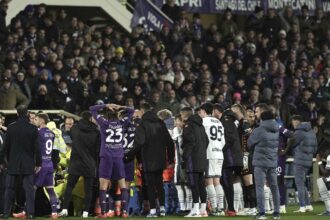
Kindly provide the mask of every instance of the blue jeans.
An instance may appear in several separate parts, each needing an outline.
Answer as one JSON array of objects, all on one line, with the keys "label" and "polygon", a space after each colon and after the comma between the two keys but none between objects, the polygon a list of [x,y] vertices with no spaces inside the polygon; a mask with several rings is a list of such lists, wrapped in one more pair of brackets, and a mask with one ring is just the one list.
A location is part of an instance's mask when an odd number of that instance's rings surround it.
[{"label": "blue jeans", "polygon": [[311,205],[310,199],[309,199],[307,187],[305,185],[306,180],[306,176],[310,169],[310,167],[306,167],[301,165],[296,165],[295,163],[294,168],[295,172],[294,173],[296,186],[297,188],[300,207],[304,207],[310,205]]},{"label": "blue jeans", "polygon": [[274,213],[279,214],[280,204],[280,198],[278,185],[277,178],[276,168],[258,167],[254,167],[254,172],[255,182],[257,201],[257,206],[260,214],[265,214],[265,210],[264,206],[265,202],[264,191],[265,180],[267,180],[268,186],[269,186],[273,196],[274,209]]}]

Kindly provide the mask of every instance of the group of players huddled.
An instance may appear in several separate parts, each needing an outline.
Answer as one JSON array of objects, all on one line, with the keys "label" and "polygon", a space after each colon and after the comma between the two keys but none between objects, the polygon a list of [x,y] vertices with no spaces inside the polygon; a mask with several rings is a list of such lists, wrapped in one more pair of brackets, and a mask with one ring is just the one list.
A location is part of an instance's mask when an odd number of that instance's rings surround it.
[{"label": "group of players huddled", "polygon": [[[166,109],[155,113],[148,103],[144,103],[139,110],[113,104],[90,106],[90,112],[84,112],[78,124],[85,133],[79,135],[72,131],[73,148],[71,156],[82,160],[89,157],[88,152],[94,152],[92,148],[99,147],[98,159],[89,161],[97,168],[96,175],[99,179],[99,197],[101,212],[97,218],[109,218],[115,216],[114,200],[109,190],[115,182],[120,190],[121,209],[120,215],[124,218],[129,217],[128,204],[130,198],[129,187],[134,178],[136,166],[142,171],[144,209],[148,206],[147,217],[166,216],[163,176],[163,170],[175,170],[172,180],[176,189],[180,213],[188,217],[227,216],[245,215],[254,216],[258,219],[266,219],[265,214],[272,214],[274,219],[280,219],[280,213],[286,213],[286,192],[284,178],[286,155],[289,151],[293,151],[295,175],[300,207],[296,212],[304,213],[313,210],[305,183],[317,146],[316,136],[309,123],[298,115],[291,116],[293,131],[284,127],[272,106],[261,103],[256,106],[255,110],[246,109],[236,104],[226,109],[217,104],[205,103],[197,109],[184,108],[175,117]],[[68,187],[64,196],[64,205],[61,212],[57,213],[57,199],[54,190],[53,174],[54,170],[52,157],[55,135],[47,126],[49,119],[46,113],[39,113],[36,118],[41,159],[41,167],[36,169],[34,185],[46,188],[52,208],[51,218],[68,217],[68,205],[73,188],[81,174],[75,171],[74,164],[69,169]],[[322,201],[325,201],[326,209],[325,216],[330,214],[330,196],[328,191],[329,185],[327,170],[330,166],[330,157],[327,163],[326,156],[320,162],[323,177],[317,181]],[[91,203],[91,182],[86,174],[85,178],[85,206],[82,217],[88,217]],[[15,214],[18,218],[26,217],[26,212]],[[88,123],[96,125],[92,128],[87,127]],[[94,134],[87,137],[87,133]]]}]

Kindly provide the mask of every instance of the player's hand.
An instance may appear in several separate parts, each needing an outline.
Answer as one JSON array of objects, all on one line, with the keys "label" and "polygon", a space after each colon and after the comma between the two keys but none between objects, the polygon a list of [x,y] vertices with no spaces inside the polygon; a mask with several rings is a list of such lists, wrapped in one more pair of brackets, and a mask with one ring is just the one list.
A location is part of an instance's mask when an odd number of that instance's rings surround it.
[{"label": "player's hand", "polygon": [[39,173],[41,169],[41,167],[40,166],[36,166],[34,170],[36,175],[38,173]]}]

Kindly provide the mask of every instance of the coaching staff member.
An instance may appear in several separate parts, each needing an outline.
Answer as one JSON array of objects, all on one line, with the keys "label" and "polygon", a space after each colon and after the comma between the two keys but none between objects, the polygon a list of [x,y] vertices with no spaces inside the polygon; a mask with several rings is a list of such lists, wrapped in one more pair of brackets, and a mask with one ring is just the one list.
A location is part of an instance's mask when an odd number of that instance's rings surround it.
[{"label": "coaching staff member", "polygon": [[145,184],[147,187],[147,192],[150,205],[150,214],[146,217],[157,217],[156,210],[156,191],[160,206],[160,215],[165,216],[164,197],[164,192],[162,178],[163,171],[166,167],[167,163],[172,165],[174,162],[174,143],[163,121],[158,118],[156,113],[152,111],[151,106],[147,103],[143,103],[140,109],[142,118],[136,128],[133,149],[125,156],[125,160],[128,161],[133,157],[133,155],[139,152],[141,158],[142,166],[145,178]]},{"label": "coaching staff member", "polygon": [[94,179],[96,176],[97,165],[97,161],[99,149],[100,140],[99,136],[99,132],[96,125],[91,113],[88,111],[84,111],[81,115],[82,119],[77,122],[71,129],[72,143],[72,151],[70,159],[70,163],[68,171],[69,174],[67,187],[64,196],[63,209],[59,216],[67,216],[73,190],[75,186],[78,181],[80,176],[84,177],[84,184],[85,200],[82,218],[87,218],[92,198],[93,186]]},{"label": "coaching staff member", "polygon": [[9,218],[12,204],[15,194],[14,185],[15,187],[15,179],[20,175],[23,179],[23,184],[26,196],[26,200],[27,218],[31,219],[34,218],[35,201],[34,178],[34,174],[39,172],[41,168],[41,155],[39,151],[38,131],[37,127],[29,123],[27,106],[20,106],[17,108],[18,120],[10,125],[9,124],[6,135],[6,140],[3,153],[0,156],[0,161],[1,167],[3,167],[5,156],[7,156],[8,166],[7,165],[8,173],[6,180],[5,201],[4,214],[4,218]]}]

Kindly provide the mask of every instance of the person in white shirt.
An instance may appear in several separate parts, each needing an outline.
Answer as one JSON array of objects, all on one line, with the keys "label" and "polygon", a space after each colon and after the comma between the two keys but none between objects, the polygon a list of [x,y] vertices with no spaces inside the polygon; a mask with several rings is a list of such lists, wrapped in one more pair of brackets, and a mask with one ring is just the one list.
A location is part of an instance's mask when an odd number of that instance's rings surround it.
[{"label": "person in white shirt", "polygon": [[222,172],[223,158],[224,160],[222,149],[225,145],[224,128],[221,122],[216,118],[212,116],[213,109],[213,105],[210,103],[205,103],[200,107],[199,114],[203,121],[203,125],[205,129],[207,135],[209,139],[209,144],[207,149],[207,153],[208,167],[206,174],[206,189],[207,193],[211,206],[212,210],[210,214],[214,216],[218,216],[223,214],[224,193],[221,185],[220,184],[220,177]]}]

